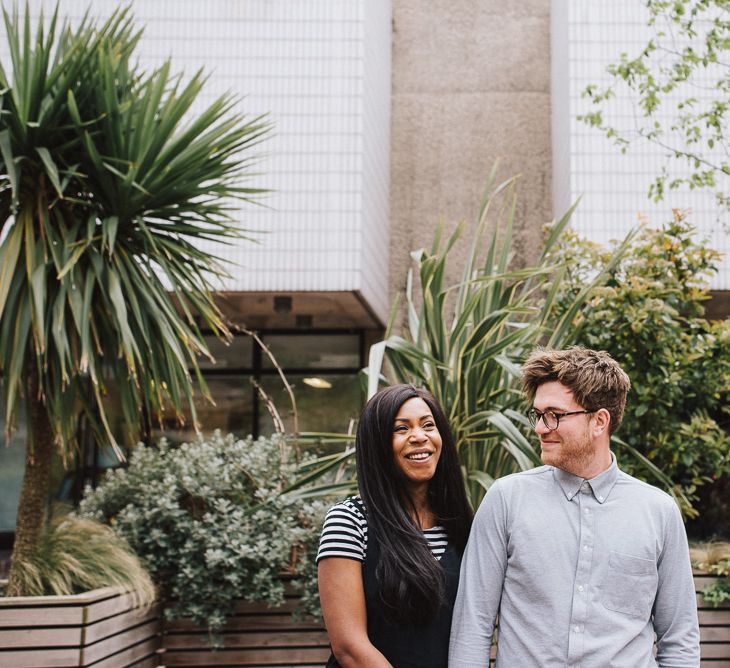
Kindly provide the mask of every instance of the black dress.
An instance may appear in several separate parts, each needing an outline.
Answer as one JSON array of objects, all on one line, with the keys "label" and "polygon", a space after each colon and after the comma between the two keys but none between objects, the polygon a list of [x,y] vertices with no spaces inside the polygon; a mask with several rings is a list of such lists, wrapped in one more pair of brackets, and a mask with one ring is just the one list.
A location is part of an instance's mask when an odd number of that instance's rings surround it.
[{"label": "black dress", "polygon": [[[369,530],[367,550],[363,564],[363,578],[366,603],[367,631],[369,640],[395,668],[447,668],[449,639],[454,601],[457,593],[461,556],[460,552],[452,545],[448,545],[439,562],[444,570],[445,578],[445,600],[438,614],[429,625],[396,625],[388,622],[384,617],[380,600],[375,572],[380,558],[380,546],[375,531]],[[326,664],[326,668],[342,668],[332,654]]]}]

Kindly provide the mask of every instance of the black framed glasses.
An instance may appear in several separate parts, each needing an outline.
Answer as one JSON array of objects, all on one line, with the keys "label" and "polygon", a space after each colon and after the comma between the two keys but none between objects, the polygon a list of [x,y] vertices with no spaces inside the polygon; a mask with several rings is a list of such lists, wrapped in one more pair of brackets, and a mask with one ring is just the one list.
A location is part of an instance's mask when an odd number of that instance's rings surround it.
[{"label": "black framed glasses", "polygon": [[590,414],[595,413],[597,409],[593,410],[585,410],[566,412],[558,412],[550,410],[543,412],[537,410],[533,408],[528,411],[527,414],[528,419],[533,428],[536,426],[539,420],[542,420],[546,428],[550,430],[556,430],[559,426],[561,419],[571,415],[584,414]]}]

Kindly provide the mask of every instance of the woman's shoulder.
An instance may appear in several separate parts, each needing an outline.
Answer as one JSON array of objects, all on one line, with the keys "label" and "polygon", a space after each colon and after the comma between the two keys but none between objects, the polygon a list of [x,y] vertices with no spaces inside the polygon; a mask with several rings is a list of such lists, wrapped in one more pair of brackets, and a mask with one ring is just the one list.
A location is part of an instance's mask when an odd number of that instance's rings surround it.
[{"label": "woman's shoulder", "polygon": [[360,496],[355,495],[347,498],[334,504],[327,513],[327,518],[342,517],[348,517],[353,519],[360,523],[368,523],[365,515],[363,502]]},{"label": "woman's shoulder", "polygon": [[359,497],[350,497],[332,506],[326,515],[320,541],[317,562],[324,558],[339,557],[353,559],[363,563],[367,549],[367,536],[368,532],[366,519],[362,511],[362,503]]}]

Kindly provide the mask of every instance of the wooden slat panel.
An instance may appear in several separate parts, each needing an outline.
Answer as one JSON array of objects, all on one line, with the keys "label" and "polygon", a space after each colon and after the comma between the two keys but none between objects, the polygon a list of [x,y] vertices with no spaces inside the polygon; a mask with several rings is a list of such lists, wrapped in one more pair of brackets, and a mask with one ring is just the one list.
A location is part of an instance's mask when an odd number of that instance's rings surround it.
[{"label": "wooden slat panel", "polygon": [[724,643],[703,643],[701,647],[701,656],[703,659],[718,658],[730,660],[730,646]]},{"label": "wooden slat panel", "polygon": [[0,666],[16,668],[66,668],[79,666],[79,650],[69,649],[37,650],[26,651],[0,651]]},{"label": "wooden slat panel", "polygon": [[707,626],[705,625],[700,627],[701,642],[722,642],[727,643],[730,647],[730,627],[726,626]]},{"label": "wooden slat panel", "polygon": [[700,626],[707,625],[721,625],[730,626],[730,609],[705,609],[698,611],[698,614]]},{"label": "wooden slat panel", "polygon": [[[312,632],[293,632],[282,631],[271,633],[235,633],[223,635],[224,644],[226,649],[243,648],[260,648],[272,646],[287,647],[325,647],[329,645],[328,637],[326,631]],[[209,649],[209,639],[207,635],[201,634],[182,634],[167,637],[165,641],[166,649]]]},{"label": "wooden slat panel", "polygon": [[105,618],[131,610],[133,610],[134,600],[134,594],[126,593],[120,594],[118,593],[114,596],[94,603],[88,607],[86,615],[85,622],[89,624],[99,621]]},{"label": "wooden slat panel", "polygon": [[6,607],[0,609],[0,628],[29,627],[52,627],[64,625],[78,625],[83,623],[84,607],[82,606],[47,608],[17,608],[13,609]]},{"label": "wooden slat panel", "polygon": [[141,615],[139,610],[135,610],[127,611],[115,616],[87,626],[84,631],[84,641],[86,645],[91,644],[109,636],[117,634],[127,629],[159,618],[161,613],[159,604],[150,608],[145,615]]},{"label": "wooden slat panel", "polygon": [[716,608],[706,603],[700,593],[703,589],[717,581],[716,576],[695,573],[694,579],[697,595],[698,615],[700,624],[702,668],[730,668],[730,605],[726,604]]},{"label": "wooden slat panel", "polygon": [[699,574],[695,573],[694,577],[695,587],[698,591],[717,580],[717,576],[713,575],[705,574]]},{"label": "wooden slat panel", "polygon": [[[68,626],[94,622],[110,616],[132,609],[133,595],[126,593],[122,594],[117,590],[105,588],[97,595],[77,595],[65,597],[56,596],[50,597],[36,597],[40,600],[31,605],[27,604],[33,597],[22,597],[0,598],[0,628]],[[69,602],[75,603],[69,606]],[[40,603],[46,601],[45,605]]]},{"label": "wooden slat panel", "polygon": [[322,666],[329,656],[329,649],[319,648],[298,648],[300,649],[236,650],[220,650],[214,653],[209,651],[203,652],[166,651],[163,656],[163,662],[166,667],[171,668],[183,666],[265,666],[285,664],[295,666],[310,664]]},{"label": "wooden slat panel", "polygon": [[[158,665],[159,634],[159,608],[150,609],[145,615],[131,609],[134,598],[131,594],[112,588],[105,588],[85,594],[65,597],[24,597],[0,599],[0,665],[16,668],[47,668],[76,667],[84,665],[83,653],[87,663],[105,661],[115,651],[119,652],[118,657],[128,657],[122,664],[115,658],[107,665],[116,668],[145,660],[147,666]],[[84,651],[82,645],[97,642]],[[18,651],[19,647],[34,648],[27,651]],[[95,622],[85,628],[84,620]]]},{"label": "wooden slat panel", "polygon": [[80,647],[82,640],[81,626],[67,628],[47,628],[0,630],[0,648],[11,648],[15,649],[22,648],[65,647]]},{"label": "wooden slat panel", "polygon": [[[283,615],[258,615],[236,616],[229,618],[224,627],[224,631],[245,630],[262,630],[275,629],[283,627],[295,630],[316,629],[324,629],[323,623],[312,620],[293,621],[291,615],[285,614]],[[175,620],[165,620],[164,624],[166,632],[172,633],[180,631],[196,631],[200,628],[189,619],[177,619]]]},{"label": "wooden slat panel", "polygon": [[106,658],[129,647],[149,638],[157,638],[159,629],[159,620],[155,619],[142,625],[122,632],[82,649],[82,665],[89,665]]},{"label": "wooden slat panel", "polygon": [[120,668],[132,665],[137,666],[143,660],[144,666],[155,666],[159,665],[159,637],[154,637],[148,639],[117,654],[107,657],[96,663],[92,664],[81,664],[85,666],[93,666],[93,668]]},{"label": "wooden slat panel", "polygon": [[88,605],[112,597],[118,596],[121,590],[111,587],[105,587],[81,594],[69,595],[33,596],[0,598],[0,609],[7,607],[13,608],[18,606],[29,607],[81,606]]},{"label": "wooden slat panel", "polygon": [[159,652],[156,651],[154,654],[145,658],[140,661],[130,664],[128,668],[157,668],[160,664],[160,657]]}]

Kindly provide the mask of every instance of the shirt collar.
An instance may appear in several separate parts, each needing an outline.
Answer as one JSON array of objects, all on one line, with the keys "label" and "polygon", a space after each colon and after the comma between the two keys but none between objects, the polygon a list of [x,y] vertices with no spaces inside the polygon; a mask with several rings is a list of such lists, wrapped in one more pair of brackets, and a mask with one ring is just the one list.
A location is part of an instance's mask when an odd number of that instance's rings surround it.
[{"label": "shirt collar", "polygon": [[597,501],[602,504],[606,501],[618,477],[618,469],[615,455],[611,451],[611,464],[608,469],[591,479],[587,480],[558,468],[553,467],[554,478],[557,480],[568,500],[572,500],[579,491],[584,482],[589,485]]}]

